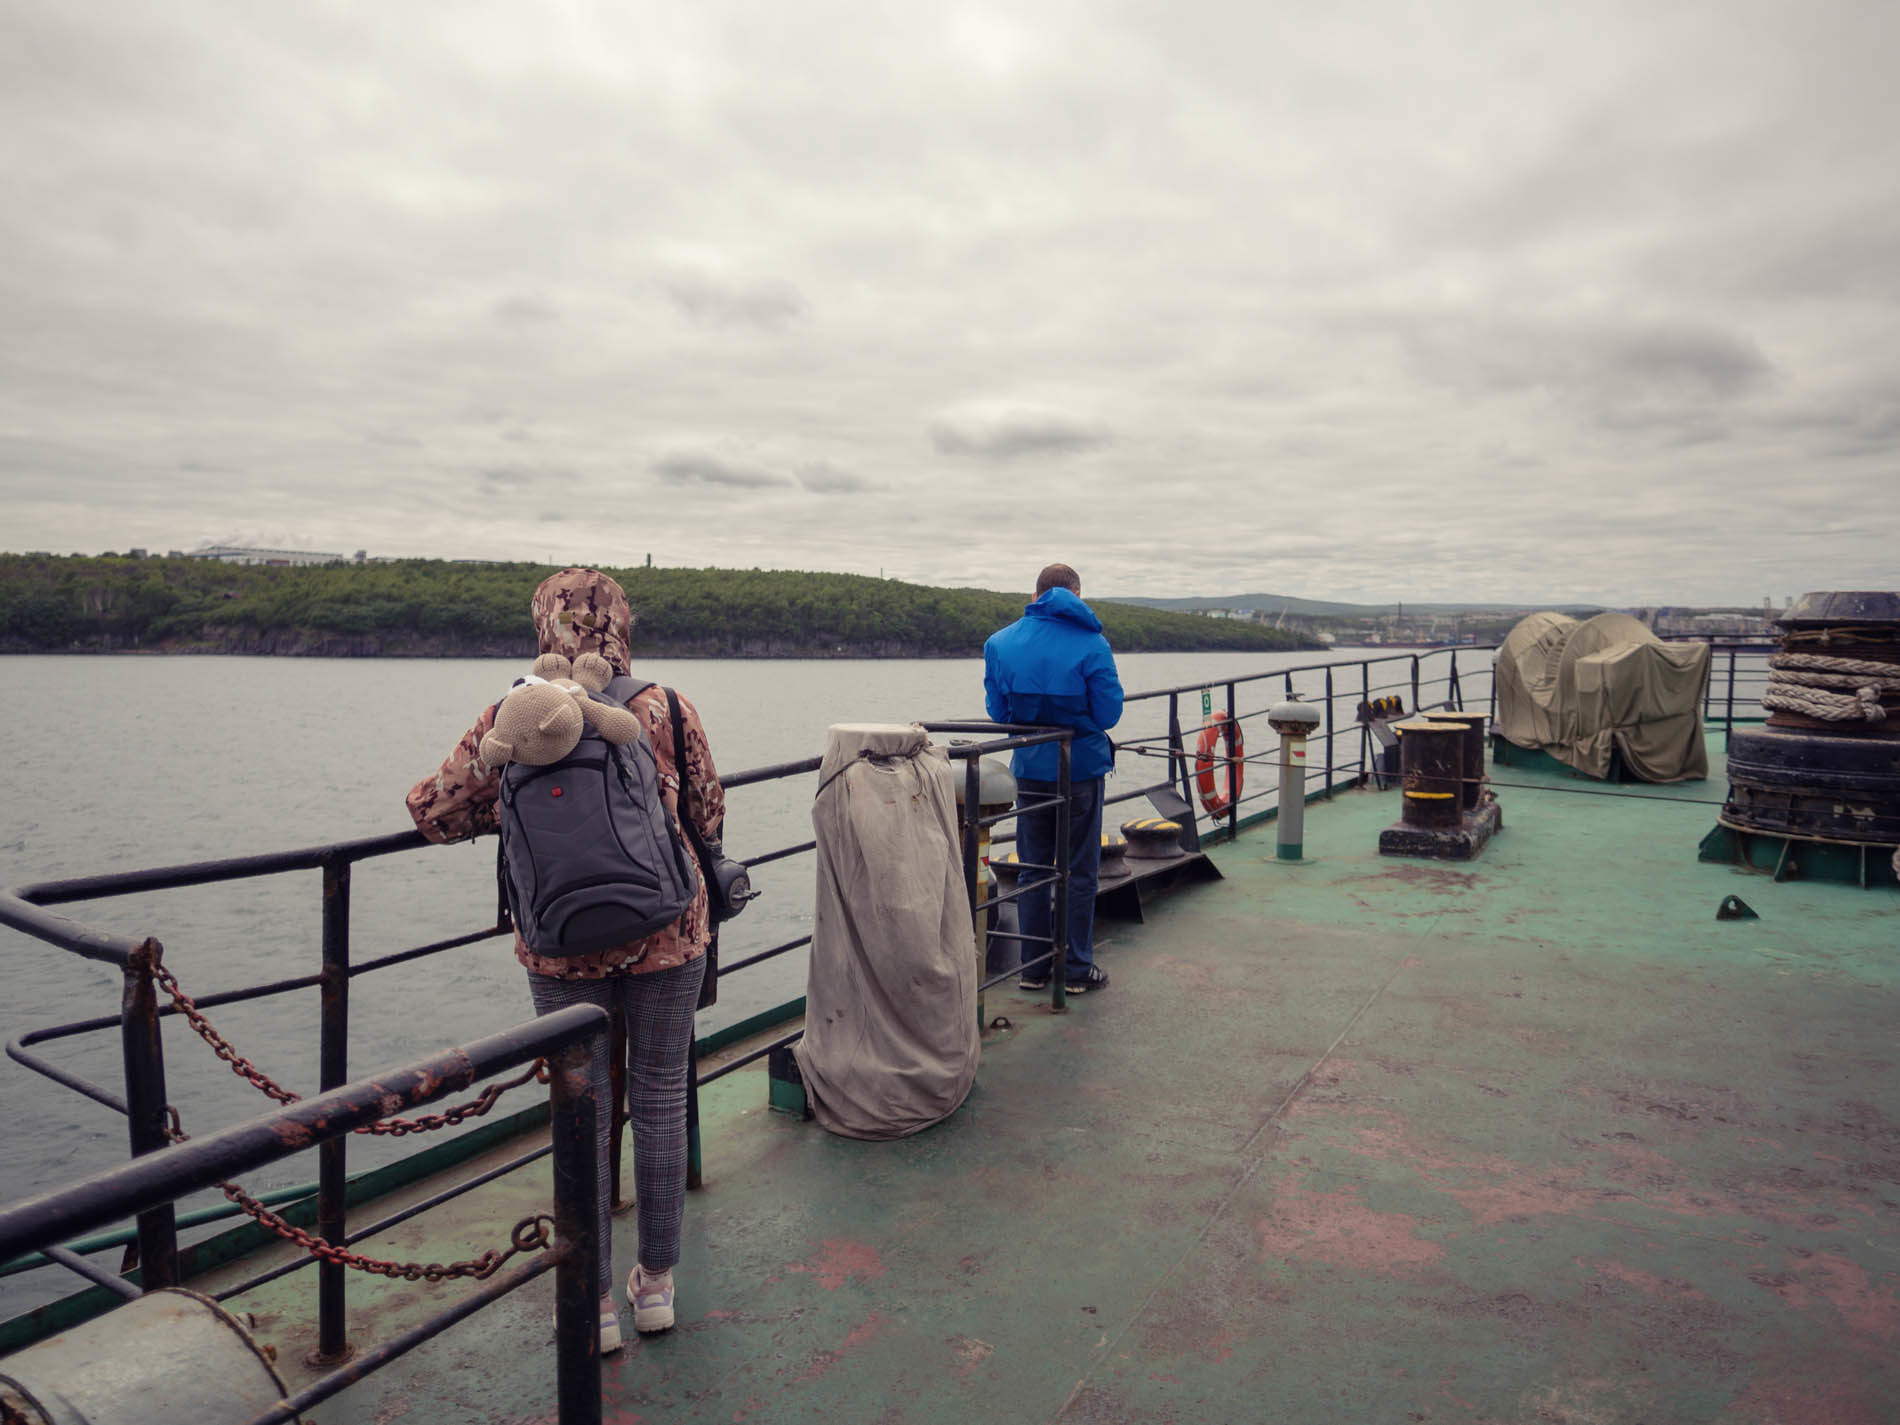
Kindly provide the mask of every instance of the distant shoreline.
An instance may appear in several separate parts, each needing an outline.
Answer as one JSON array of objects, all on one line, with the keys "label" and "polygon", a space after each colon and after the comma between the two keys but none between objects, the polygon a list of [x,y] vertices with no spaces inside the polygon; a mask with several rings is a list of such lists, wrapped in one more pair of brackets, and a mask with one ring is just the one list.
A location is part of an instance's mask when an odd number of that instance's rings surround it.
[{"label": "distant shoreline", "polygon": [[[342,652],[320,649],[285,651],[192,646],[160,648],[0,648],[0,658],[51,657],[151,658],[186,657],[282,658],[355,660],[396,659],[533,659],[538,651],[532,645],[522,650],[498,651],[387,649],[370,652]],[[983,649],[875,651],[849,647],[831,650],[793,649],[754,652],[684,650],[656,647],[634,647],[630,657],[693,661],[884,661],[981,659]],[[1292,651],[1326,652],[1327,645],[1303,642],[1276,649],[1185,647],[1148,647],[1120,650],[1125,653],[1162,654],[1208,653],[1263,654]]]},{"label": "distant shoreline", "polygon": [[[532,592],[549,571],[534,565],[462,565],[431,561],[277,567],[177,558],[0,554],[0,653],[189,654],[313,657],[532,658],[536,650],[529,612]],[[932,659],[978,657],[988,635],[1022,616],[1025,594],[925,586],[862,576],[782,571],[648,568],[609,571],[622,583],[637,616],[635,635],[642,656],[714,659]],[[1311,637],[1259,625],[1102,601],[1092,606],[1117,652],[1275,652],[1320,646]]]}]

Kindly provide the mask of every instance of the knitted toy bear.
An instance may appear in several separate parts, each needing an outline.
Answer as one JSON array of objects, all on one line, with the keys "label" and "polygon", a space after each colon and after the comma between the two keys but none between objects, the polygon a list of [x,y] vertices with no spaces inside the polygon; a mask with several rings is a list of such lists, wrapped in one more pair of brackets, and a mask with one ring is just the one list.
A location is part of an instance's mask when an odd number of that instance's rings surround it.
[{"label": "knitted toy bear", "polygon": [[583,653],[574,663],[554,652],[536,658],[530,677],[519,681],[501,702],[492,730],[484,736],[478,748],[481,759],[492,769],[512,762],[541,767],[561,761],[579,742],[584,725],[591,725],[606,741],[619,745],[632,744],[640,733],[639,720],[624,708],[594,700],[587,694],[604,690],[613,677],[610,665],[596,653]]}]

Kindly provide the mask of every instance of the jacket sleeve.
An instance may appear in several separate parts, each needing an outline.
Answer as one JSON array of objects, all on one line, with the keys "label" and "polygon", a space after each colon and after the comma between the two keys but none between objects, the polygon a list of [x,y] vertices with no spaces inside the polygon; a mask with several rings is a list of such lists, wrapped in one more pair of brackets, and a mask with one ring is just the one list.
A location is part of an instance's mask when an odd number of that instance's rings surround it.
[{"label": "jacket sleeve", "polygon": [[[714,842],[722,841],[725,815],[725,795],[717,773],[706,732],[696,708],[685,696],[676,692],[681,711],[687,764],[681,775],[681,801],[684,812],[705,841]],[[672,744],[669,713],[667,736],[669,750]]]},{"label": "jacket sleeve", "polygon": [[984,686],[986,714],[991,721],[1002,723],[1011,723],[1008,695],[1002,681],[998,659],[992,643],[985,642],[985,663]]},{"label": "jacket sleeve", "polygon": [[1118,723],[1123,710],[1124,694],[1112,652],[1103,639],[1094,656],[1089,659],[1085,674],[1090,719],[1098,729],[1105,731]]},{"label": "jacket sleeve", "polygon": [[499,704],[489,707],[458,743],[436,772],[420,780],[407,792],[406,805],[417,828],[428,840],[438,843],[457,842],[497,830],[500,769],[489,767],[479,756],[479,741],[492,729]]}]

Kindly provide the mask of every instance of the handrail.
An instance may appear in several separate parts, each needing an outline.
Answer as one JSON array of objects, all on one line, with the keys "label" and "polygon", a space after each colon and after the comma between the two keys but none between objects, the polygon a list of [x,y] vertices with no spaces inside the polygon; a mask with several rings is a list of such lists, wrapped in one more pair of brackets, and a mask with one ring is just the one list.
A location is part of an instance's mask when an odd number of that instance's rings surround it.
[{"label": "handrail", "polygon": [[598,1353],[596,1205],[598,1103],[588,1065],[591,1056],[605,1053],[608,1015],[597,1006],[574,1006],[282,1108],[270,1114],[98,1173],[69,1188],[0,1208],[0,1259],[55,1248],[75,1236],[331,1140],[401,1109],[429,1103],[490,1075],[544,1056],[550,1059],[555,1238],[548,1255],[516,1268],[475,1294],[360,1360],[328,1374],[258,1417],[254,1425],[290,1420],[478,1309],[553,1268],[556,1274],[556,1351],[561,1425],[598,1425],[602,1415]]},{"label": "handrail", "polygon": [[[0,894],[0,922],[75,954],[116,964],[128,986],[119,1013],[30,1031],[6,1044],[7,1055],[26,1067],[128,1117],[134,1158],[165,1147],[168,1109],[159,1021],[180,1011],[157,1000],[152,976],[164,953],[156,940],[107,935],[45,910],[42,906],[315,869],[323,872],[323,964],[318,973],[206,994],[195,1001],[203,1008],[315,987],[321,989],[320,1087],[329,1090],[347,1079],[348,985],[358,975],[512,931],[504,908],[493,925],[353,965],[349,952],[349,873],[355,862],[429,846],[418,831],[405,831],[277,852],[28,884]],[[31,1045],[117,1026],[124,1041],[126,1093],[121,1096],[31,1052]],[[147,1289],[176,1283],[177,1244],[173,1212],[168,1202],[140,1219],[139,1244],[142,1282]],[[348,1240],[344,1220],[347,1178],[345,1141],[337,1138],[321,1146],[317,1220],[325,1239],[339,1246]],[[347,1349],[341,1266],[304,1256],[293,1267],[318,1266],[320,1356],[341,1357]],[[949,748],[952,758],[968,759],[1037,742],[1068,739],[1068,731],[989,723],[945,722],[930,729],[993,734],[978,743]],[[738,773],[721,779],[728,788],[809,774],[823,759],[813,758]],[[804,936],[722,967],[721,975],[749,967],[809,942]],[[814,849],[810,842],[756,855],[746,863],[756,865]],[[693,1112],[691,1160],[698,1163],[697,1112]]]}]

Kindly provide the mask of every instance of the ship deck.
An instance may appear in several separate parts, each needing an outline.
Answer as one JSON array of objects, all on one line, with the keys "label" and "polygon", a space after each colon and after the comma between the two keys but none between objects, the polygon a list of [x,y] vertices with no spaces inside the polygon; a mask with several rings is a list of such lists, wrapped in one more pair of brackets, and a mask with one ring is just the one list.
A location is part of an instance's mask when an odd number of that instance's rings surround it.
[{"label": "ship deck", "polygon": [[[705,1188],[689,1198],[678,1329],[629,1344],[604,1366],[608,1421],[1620,1421],[1872,1422],[1900,1418],[1900,1045],[1900,892],[1789,882],[1696,861],[1723,786],[1718,733],[1710,781],[1678,788],[1600,787],[1558,774],[1499,768],[1504,829],[1473,864],[1381,858],[1377,832],[1397,816],[1396,793],[1350,792],[1308,810],[1304,863],[1277,862],[1271,825],[1212,852],[1225,878],[1150,901],[1145,922],[1101,926],[1112,987],[1056,1015],[1031,995],[991,990],[981,1072],[967,1104],[944,1124],[906,1141],[863,1144],[768,1110],[762,1067],[713,1084],[704,1097]],[[548,1278],[312,1412],[314,1421],[538,1422],[555,1418]],[[377,1247],[444,1260],[467,1255],[547,1200],[545,1164],[401,1226]],[[312,1284],[303,1272],[246,1300],[293,1386],[305,1380]],[[437,1288],[353,1278],[351,1330],[367,1341],[442,1304]],[[1748,900],[1760,919],[1716,920],[1728,894]],[[616,1225],[615,1262],[632,1263],[631,1218]]]}]

